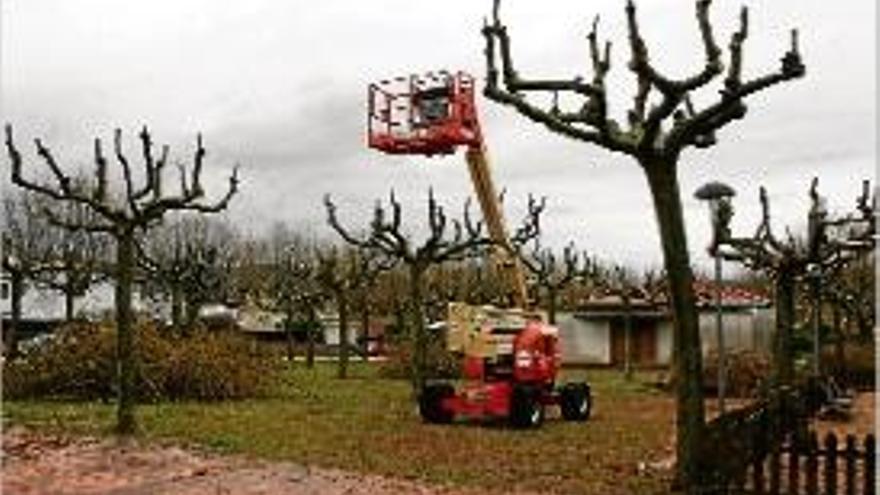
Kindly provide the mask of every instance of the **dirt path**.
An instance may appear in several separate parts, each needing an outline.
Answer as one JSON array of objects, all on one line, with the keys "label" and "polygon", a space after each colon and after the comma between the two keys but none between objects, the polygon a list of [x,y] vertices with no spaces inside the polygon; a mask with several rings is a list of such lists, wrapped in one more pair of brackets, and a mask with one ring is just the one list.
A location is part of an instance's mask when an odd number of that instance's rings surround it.
[{"label": "dirt path", "polygon": [[349,473],[337,470],[312,468],[290,463],[260,461],[234,456],[221,456],[173,446],[147,445],[134,442],[124,446],[113,440],[51,436],[15,428],[3,432],[2,442],[3,464],[1,492],[5,495],[145,495],[164,494],[187,495],[245,495],[268,494],[315,495],[489,495],[483,491],[446,489],[378,476]]}]

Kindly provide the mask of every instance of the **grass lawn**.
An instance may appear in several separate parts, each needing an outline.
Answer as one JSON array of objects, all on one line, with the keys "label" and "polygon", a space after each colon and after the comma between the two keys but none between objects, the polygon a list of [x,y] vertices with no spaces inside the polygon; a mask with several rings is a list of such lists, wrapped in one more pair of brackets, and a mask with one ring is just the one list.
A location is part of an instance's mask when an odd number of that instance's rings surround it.
[{"label": "grass lawn", "polygon": [[[321,362],[313,371],[301,367],[286,374],[280,391],[274,398],[222,403],[170,403],[139,406],[142,437],[195,444],[219,451],[416,479],[439,484],[484,487],[504,492],[518,489],[557,493],[664,493],[665,479],[636,475],[638,461],[655,461],[666,456],[673,429],[673,400],[635,382],[626,382],[614,371],[568,371],[569,376],[587,378],[594,390],[594,415],[587,423],[570,423],[549,419],[540,430],[516,431],[496,426],[422,424],[411,401],[407,382],[377,378],[371,365],[355,364],[349,380],[334,379],[335,365]],[[20,401],[3,404],[3,423],[76,433],[107,434],[112,426],[114,410],[112,404]]]}]

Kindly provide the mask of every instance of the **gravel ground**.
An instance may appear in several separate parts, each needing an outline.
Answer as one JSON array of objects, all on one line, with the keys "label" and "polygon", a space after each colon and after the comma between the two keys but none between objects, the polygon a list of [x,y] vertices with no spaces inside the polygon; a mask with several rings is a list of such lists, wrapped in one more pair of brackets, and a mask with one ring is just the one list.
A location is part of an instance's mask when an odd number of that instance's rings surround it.
[{"label": "gravel ground", "polygon": [[104,495],[144,495],[148,494],[203,495],[254,495],[258,494],[325,495],[350,495],[365,494],[388,495],[488,495],[489,492],[432,487],[404,480],[303,466],[291,463],[261,461],[235,456],[224,456],[168,445],[141,444],[135,441],[120,444],[118,440],[55,436],[14,428],[3,432],[2,441],[3,464],[2,491],[3,495]]}]

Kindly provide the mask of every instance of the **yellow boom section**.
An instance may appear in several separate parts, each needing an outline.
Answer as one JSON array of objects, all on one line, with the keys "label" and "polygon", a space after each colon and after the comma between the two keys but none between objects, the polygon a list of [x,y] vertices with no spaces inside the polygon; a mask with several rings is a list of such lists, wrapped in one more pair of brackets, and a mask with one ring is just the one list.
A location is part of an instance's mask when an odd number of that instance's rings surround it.
[{"label": "yellow boom section", "polygon": [[495,249],[492,256],[498,270],[504,276],[506,285],[509,289],[513,305],[520,308],[526,308],[528,300],[524,274],[519,259],[513,254],[506,229],[501,204],[492,179],[489,166],[486,146],[481,142],[479,146],[472,146],[467,149],[466,159],[474,188],[491,238],[501,247]]}]

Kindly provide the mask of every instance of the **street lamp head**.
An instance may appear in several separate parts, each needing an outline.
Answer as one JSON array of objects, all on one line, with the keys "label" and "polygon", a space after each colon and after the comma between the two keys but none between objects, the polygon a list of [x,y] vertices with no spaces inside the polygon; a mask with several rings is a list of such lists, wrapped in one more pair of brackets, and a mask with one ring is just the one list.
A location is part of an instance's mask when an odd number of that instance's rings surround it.
[{"label": "street lamp head", "polygon": [[700,200],[708,202],[709,208],[710,218],[713,230],[713,239],[709,249],[710,255],[715,256],[718,245],[726,239],[730,237],[730,231],[729,224],[733,215],[733,207],[729,200],[735,195],[735,190],[730,186],[718,181],[713,181],[705,184],[695,191],[695,197]]},{"label": "street lamp head", "polygon": [[695,195],[696,199],[708,201],[714,201],[735,196],[735,190],[730,186],[724,183],[717,181],[712,181],[705,184],[696,190]]}]

